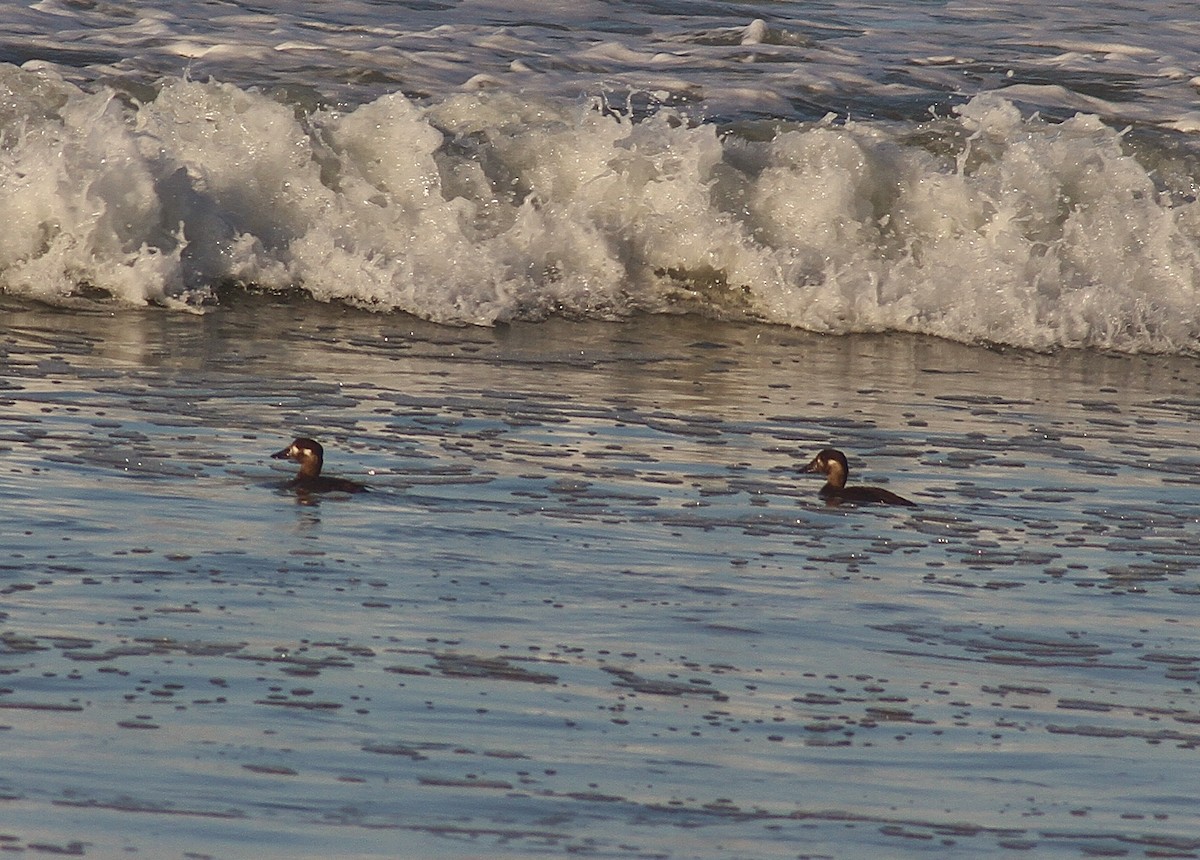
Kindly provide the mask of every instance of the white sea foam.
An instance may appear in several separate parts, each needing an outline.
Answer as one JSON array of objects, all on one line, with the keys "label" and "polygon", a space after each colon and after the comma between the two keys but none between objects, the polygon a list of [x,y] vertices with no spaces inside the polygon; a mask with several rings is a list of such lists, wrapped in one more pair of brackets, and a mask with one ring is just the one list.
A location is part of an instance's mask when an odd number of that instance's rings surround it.
[{"label": "white sea foam", "polygon": [[0,283],[6,291],[53,300],[89,285],[130,303],[203,304],[219,283],[285,290],[453,323],[479,324],[558,313],[601,316],[686,309],[832,332],[900,330],[1039,348],[1087,346],[1125,350],[1190,351],[1200,348],[1196,293],[1200,277],[1200,214],[1194,192],[1195,161],[1153,142],[1131,141],[1089,114],[1053,124],[1024,114],[998,95],[978,96],[951,117],[920,123],[845,122],[781,123],[765,139],[759,128],[725,130],[665,107],[638,119],[596,100],[556,99],[485,90],[419,103],[395,92],[356,108],[310,112],[236,85],[168,78],[154,97],[136,102],[107,88],[86,92],[48,72],[0,66],[4,110],[0,176],[9,224],[0,236]]}]

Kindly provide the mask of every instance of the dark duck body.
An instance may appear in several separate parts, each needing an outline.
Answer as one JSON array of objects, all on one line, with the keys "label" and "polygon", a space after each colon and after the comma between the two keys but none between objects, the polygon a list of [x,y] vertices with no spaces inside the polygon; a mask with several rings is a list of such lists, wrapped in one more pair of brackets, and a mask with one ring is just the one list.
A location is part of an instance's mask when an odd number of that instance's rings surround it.
[{"label": "dark duck body", "polygon": [[846,486],[849,471],[847,462],[843,453],[834,449],[824,449],[802,470],[806,473],[817,473],[825,475],[827,480],[818,494],[830,505],[836,505],[844,502],[860,504],[877,504],[911,506],[916,506],[915,503],[883,488],[867,486]]},{"label": "dark duck body", "polygon": [[368,488],[364,485],[342,478],[320,475],[323,464],[323,447],[314,440],[302,437],[296,439],[286,448],[271,455],[272,459],[287,459],[298,463],[300,467],[297,475],[284,486],[302,493],[338,492],[351,493],[365,492]]}]

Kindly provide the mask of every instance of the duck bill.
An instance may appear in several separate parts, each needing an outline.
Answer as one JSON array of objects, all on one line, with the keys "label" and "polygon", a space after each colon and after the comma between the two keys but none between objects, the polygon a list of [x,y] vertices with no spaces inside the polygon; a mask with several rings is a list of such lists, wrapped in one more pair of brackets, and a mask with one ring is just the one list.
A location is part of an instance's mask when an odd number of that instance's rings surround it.
[{"label": "duck bill", "polygon": [[823,471],[820,465],[819,457],[814,459],[800,470],[801,473],[818,473]]},{"label": "duck bill", "polygon": [[286,448],[275,453],[270,455],[271,459],[289,459],[290,452],[292,447],[290,446]]}]

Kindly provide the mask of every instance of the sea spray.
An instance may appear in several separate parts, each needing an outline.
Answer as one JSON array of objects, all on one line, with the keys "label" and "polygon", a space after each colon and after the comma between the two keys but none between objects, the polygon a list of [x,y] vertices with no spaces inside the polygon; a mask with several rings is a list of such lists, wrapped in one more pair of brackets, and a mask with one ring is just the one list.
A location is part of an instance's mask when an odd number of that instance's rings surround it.
[{"label": "sea spray", "polygon": [[[397,92],[356,107],[310,109],[228,83],[171,78],[138,99],[103,86],[90,93],[42,71],[0,66],[6,103],[0,176],[10,227],[0,239],[0,289],[52,301],[95,290],[125,302],[200,307],[214,300],[217,286],[291,291],[457,325],[561,315],[613,318],[633,312],[690,312],[771,322],[831,333],[896,330],[1035,348],[1096,347],[1128,351],[1193,352],[1200,344],[1195,287],[1200,276],[1200,223],[1195,196],[1169,184],[1152,166],[1161,151],[1083,114],[1058,123],[1025,114],[998,95],[979,95],[949,116],[918,122],[855,121],[776,122],[771,130],[716,125],[666,107],[633,116],[599,99],[556,99],[482,90],[419,103]],[[1174,155],[1175,176],[1200,174],[1193,157]]]}]

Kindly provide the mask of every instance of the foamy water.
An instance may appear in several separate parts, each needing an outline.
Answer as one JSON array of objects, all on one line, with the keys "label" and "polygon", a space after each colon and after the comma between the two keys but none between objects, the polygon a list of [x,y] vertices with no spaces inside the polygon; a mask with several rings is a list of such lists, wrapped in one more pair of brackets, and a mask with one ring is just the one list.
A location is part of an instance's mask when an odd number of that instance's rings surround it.
[{"label": "foamy water", "polygon": [[[927,100],[896,116],[893,83],[854,86],[829,68],[831,46],[857,45],[859,67],[912,31],[949,36],[973,24],[994,35],[999,22],[958,13],[938,22],[865,16],[858,35],[781,12],[740,25],[699,9],[682,20],[626,9],[600,42],[593,12],[582,6],[551,27],[473,4],[404,18],[412,29],[389,49],[408,62],[438,68],[386,87],[349,88],[333,71],[364,51],[375,55],[399,27],[379,6],[350,6],[332,20],[251,11],[199,22],[167,14],[134,17],[101,29],[117,47],[150,38],[156,49],[115,64],[0,66],[6,100],[1,173],[10,227],[0,245],[0,283],[7,292],[51,300],[98,291],[126,302],[201,308],[226,287],[289,291],[449,323],[491,324],[558,314],[604,318],[681,309],[829,332],[901,331],[1034,348],[1097,347],[1128,351],[1191,352],[1198,346],[1195,288],[1200,268],[1196,157],[1186,133],[1183,92],[1157,122],[1126,110],[1117,86],[1051,121],[1030,113],[1031,105],[1054,111],[1056,99],[1009,77],[950,88],[930,72],[970,62],[909,54],[905,98]],[[1066,87],[1087,56],[1135,75],[1131,62],[1150,63],[1145,45],[1075,45],[1052,66],[1041,41],[1026,59],[1057,71]],[[556,58],[551,70],[473,83],[454,71],[534,49]],[[808,90],[797,75],[830,75],[828,91],[805,107],[789,106],[783,94]],[[680,64],[704,95],[685,99],[653,75]],[[1161,52],[1145,83],[1178,80],[1177,57]],[[301,68],[268,61],[305,52],[316,52],[303,87],[289,87]],[[209,59],[188,71],[232,80],[191,80],[169,66],[190,51]],[[217,37],[235,27],[247,41],[241,53],[223,49]],[[10,12],[26,28],[55,7]],[[273,68],[282,79],[258,82],[247,63]],[[634,84],[631,68],[650,76]]]}]

